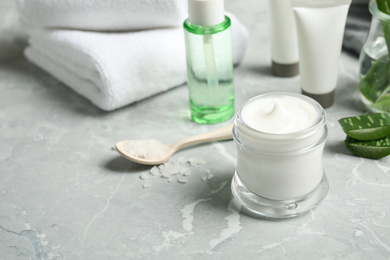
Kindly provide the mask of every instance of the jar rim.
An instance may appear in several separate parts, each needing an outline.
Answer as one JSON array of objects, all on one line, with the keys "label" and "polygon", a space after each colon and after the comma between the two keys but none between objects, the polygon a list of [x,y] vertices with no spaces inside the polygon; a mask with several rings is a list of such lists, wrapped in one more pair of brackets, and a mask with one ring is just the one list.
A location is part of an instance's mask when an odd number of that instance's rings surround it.
[{"label": "jar rim", "polygon": [[233,138],[240,146],[244,147],[244,146],[251,151],[257,154],[259,154],[271,156],[280,156],[297,155],[307,153],[315,149],[326,142],[328,135],[328,131],[329,131],[326,125],[324,127],[324,131],[321,137],[318,141],[311,144],[305,147],[293,150],[283,151],[273,151],[275,152],[267,151],[262,151],[258,149],[256,149],[252,146],[246,144],[239,139],[237,132],[237,130],[234,126],[233,130],[232,135],[233,133]]},{"label": "jar rim", "polygon": [[390,21],[390,15],[386,14],[379,10],[377,5],[376,0],[370,0],[369,5],[369,10],[371,14],[380,20],[385,21]]},{"label": "jar rim", "polygon": [[[311,98],[307,96],[300,94],[285,92],[272,92],[270,93],[262,94],[251,98],[245,102],[241,105],[236,116],[235,123],[236,124],[239,122],[242,126],[249,130],[266,137],[274,138],[276,137],[281,140],[286,139],[290,139],[291,137],[300,138],[305,138],[309,134],[315,129],[324,125],[326,121],[326,114],[323,108],[318,102]],[[250,126],[242,120],[241,112],[242,113],[244,107],[255,100],[261,98],[269,96],[287,96],[291,97],[291,96],[296,98],[303,99],[314,107],[318,112],[318,117],[315,123],[309,127],[302,130],[290,133],[277,134],[273,133],[266,132],[258,130]]]}]

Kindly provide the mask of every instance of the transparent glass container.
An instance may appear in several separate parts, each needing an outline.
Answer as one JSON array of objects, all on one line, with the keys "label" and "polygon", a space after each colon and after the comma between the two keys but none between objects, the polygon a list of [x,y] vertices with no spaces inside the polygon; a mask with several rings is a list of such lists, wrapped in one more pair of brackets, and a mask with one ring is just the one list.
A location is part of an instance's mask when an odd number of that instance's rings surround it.
[{"label": "transparent glass container", "polygon": [[[327,137],[326,116],[325,112],[319,103],[308,97],[302,95],[289,93],[270,93],[255,97],[245,102],[236,114],[233,130],[233,136],[237,149],[237,167],[232,181],[231,188],[236,202],[244,213],[249,213],[253,216],[275,218],[285,218],[299,215],[313,208],[323,200],[328,190],[328,182],[323,168],[322,155]],[[303,130],[285,134],[277,134],[259,131],[249,126],[244,120],[246,107],[250,108],[251,102],[267,102],[268,97],[275,98],[295,98],[308,103],[317,114],[316,122],[311,126]]]},{"label": "transparent glass container", "polygon": [[184,23],[186,48],[187,70],[187,74],[191,114],[192,119],[196,122],[202,124],[211,124],[223,122],[231,118],[234,113],[234,93],[233,70],[232,42],[231,33],[231,21],[226,15],[224,22],[214,26],[199,26],[191,23],[187,18]]},{"label": "transparent glass container", "polygon": [[[371,112],[390,112],[390,80],[389,82],[390,76],[389,57],[388,46],[390,42],[390,16],[379,11],[375,0],[371,0],[369,4],[369,9],[372,15],[372,20],[368,37],[361,51],[359,60],[360,64],[360,77],[359,88],[361,99],[366,107]],[[387,31],[389,35],[384,35],[382,31]]]}]

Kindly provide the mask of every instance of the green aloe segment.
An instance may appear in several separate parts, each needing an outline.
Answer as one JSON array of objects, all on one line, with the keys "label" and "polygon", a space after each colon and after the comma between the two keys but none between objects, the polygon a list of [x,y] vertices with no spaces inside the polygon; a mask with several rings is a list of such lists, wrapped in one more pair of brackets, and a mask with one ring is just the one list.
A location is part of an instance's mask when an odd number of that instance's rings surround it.
[{"label": "green aloe segment", "polygon": [[385,96],[383,97],[375,103],[371,105],[371,108],[377,111],[384,111],[388,113],[390,113],[390,96]]},{"label": "green aloe segment", "polygon": [[348,149],[353,153],[358,156],[366,158],[375,159],[379,159],[384,157],[390,155],[390,137],[388,136],[384,138],[376,140],[368,141],[363,141],[357,140],[348,136],[347,137],[344,142]]},{"label": "green aloe segment", "polygon": [[376,0],[377,5],[379,10],[384,13],[389,14],[390,14],[390,0]]},{"label": "green aloe segment", "polygon": [[[390,69],[389,62],[390,52],[388,52],[388,57],[384,56],[377,61],[373,62],[371,67],[367,73],[362,76],[359,86],[360,91],[367,99],[373,103],[376,103],[380,98],[386,94],[389,89],[389,83],[388,76],[390,73]],[[381,27],[386,44],[388,50],[390,50],[390,22],[387,20],[380,20]],[[390,0],[376,0],[378,10],[385,14],[390,15]]]},{"label": "green aloe segment", "polygon": [[[379,11],[388,15],[390,15],[390,0],[376,0],[376,3]],[[387,21],[381,21],[381,26],[388,49],[389,51],[390,43],[390,30],[389,32],[390,27],[390,23]]]},{"label": "green aloe segment", "polygon": [[389,78],[388,61],[388,57],[384,56],[378,60],[372,62],[372,66],[366,74],[361,76],[361,79],[359,85],[360,92],[370,101],[373,103],[377,102],[383,95],[387,93],[390,85]]},{"label": "green aloe segment", "polygon": [[344,132],[349,136],[355,139],[365,141],[370,140],[374,140],[386,137],[386,136],[390,135],[390,115],[386,113],[375,113],[373,114],[362,115],[360,116],[348,117],[340,119],[339,122]]}]

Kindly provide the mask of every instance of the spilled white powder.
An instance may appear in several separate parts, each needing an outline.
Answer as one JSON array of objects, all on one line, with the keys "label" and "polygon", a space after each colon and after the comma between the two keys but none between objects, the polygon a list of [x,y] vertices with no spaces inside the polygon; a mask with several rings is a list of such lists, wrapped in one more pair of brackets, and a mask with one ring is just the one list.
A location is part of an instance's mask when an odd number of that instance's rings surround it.
[{"label": "spilled white powder", "polygon": [[124,152],[128,154],[136,157],[150,160],[159,159],[165,156],[169,151],[169,146],[158,141],[153,139],[150,139],[146,140],[127,140],[123,141],[123,148]]},{"label": "spilled white powder", "polygon": [[188,179],[187,178],[183,176],[179,176],[177,180],[178,180],[179,183],[187,183],[188,181]]},{"label": "spilled white powder", "polygon": [[148,173],[144,172],[140,175],[140,178],[144,180],[145,180],[149,177]]},{"label": "spilled white powder", "polygon": [[208,174],[206,174],[201,177],[202,181],[206,181],[211,179],[215,177],[213,176],[215,175],[211,174],[211,170],[207,169],[209,170],[206,170],[206,173]]},{"label": "spilled white powder", "polygon": [[160,172],[158,168],[156,167],[158,166],[154,166],[150,171],[150,173],[154,176],[156,176],[160,174]]},{"label": "spilled white powder", "polygon": [[168,179],[171,177],[170,173],[167,173],[165,172],[161,174],[162,177]]},{"label": "spilled white powder", "polygon": [[191,166],[200,165],[206,164],[204,163],[206,162],[202,159],[194,157],[192,157],[187,161],[189,162]]},{"label": "spilled white powder", "polygon": [[191,175],[191,169],[189,168],[186,168],[180,172],[185,176],[187,176]]},{"label": "spilled white powder", "polygon": [[[189,167],[194,167],[205,164],[205,160],[196,157],[192,157],[188,159],[181,157],[176,158],[172,158],[168,161],[158,166],[154,166],[150,169],[149,173],[145,172],[141,173],[140,179],[147,180],[151,177],[157,177],[168,180],[166,182],[172,183],[174,182],[184,184],[188,182],[188,178],[191,174],[191,168]],[[145,188],[150,187],[149,181],[147,187],[143,186]]]}]

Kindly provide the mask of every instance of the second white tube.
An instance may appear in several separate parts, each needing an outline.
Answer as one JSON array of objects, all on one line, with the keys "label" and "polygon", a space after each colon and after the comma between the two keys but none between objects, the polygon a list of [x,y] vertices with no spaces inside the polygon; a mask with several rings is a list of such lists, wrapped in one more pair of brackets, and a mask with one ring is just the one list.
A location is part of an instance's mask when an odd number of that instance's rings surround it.
[{"label": "second white tube", "polygon": [[299,58],[302,93],[311,97],[318,101],[324,108],[329,107],[333,104],[334,97],[334,93],[337,83],[339,58],[341,53],[342,42],[348,10],[352,0],[329,0],[325,1],[311,0],[292,0],[292,7],[295,19],[298,39]]},{"label": "second white tube", "polygon": [[272,71],[275,76],[286,77],[291,77],[297,75],[299,72],[299,64],[297,40],[295,24],[293,13],[291,7],[291,0],[269,0],[268,3],[270,12],[269,15],[270,18],[271,38]]}]

